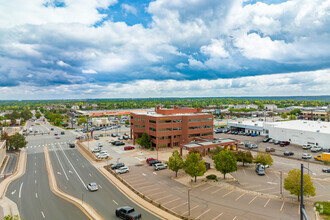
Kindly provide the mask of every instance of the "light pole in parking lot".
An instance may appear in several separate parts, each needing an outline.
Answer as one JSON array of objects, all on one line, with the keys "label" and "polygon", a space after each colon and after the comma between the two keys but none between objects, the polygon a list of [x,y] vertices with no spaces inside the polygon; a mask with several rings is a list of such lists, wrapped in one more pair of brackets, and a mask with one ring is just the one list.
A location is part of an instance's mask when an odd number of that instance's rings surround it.
[{"label": "light pole in parking lot", "polygon": [[[304,208],[303,197],[304,196],[303,189],[303,170],[304,168],[308,170],[309,172],[310,170],[310,169],[306,167],[302,164],[301,165],[301,191],[300,189],[301,193],[300,209],[300,220],[303,220],[304,218],[308,220],[308,217]],[[317,175],[315,173],[311,171],[313,175]]]},{"label": "light pole in parking lot", "polygon": [[280,197],[282,198],[283,195],[282,190],[282,171],[280,171]]},{"label": "light pole in parking lot", "polygon": [[188,218],[190,218],[190,194],[191,188],[188,187]]}]

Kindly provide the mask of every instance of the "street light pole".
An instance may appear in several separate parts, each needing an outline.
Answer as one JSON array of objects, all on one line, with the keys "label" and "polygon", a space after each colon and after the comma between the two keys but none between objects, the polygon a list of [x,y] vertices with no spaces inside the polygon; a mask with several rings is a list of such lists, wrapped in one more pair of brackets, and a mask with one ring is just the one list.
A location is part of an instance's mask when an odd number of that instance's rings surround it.
[{"label": "street light pole", "polygon": [[190,218],[190,192],[191,188],[188,188],[188,218]]},{"label": "street light pole", "polygon": [[281,199],[283,195],[282,192],[282,171],[280,171],[280,195]]},{"label": "street light pole", "polygon": [[304,167],[302,163],[301,166],[301,196],[300,211],[300,220],[303,220],[303,212],[304,208],[303,199],[303,169]]}]

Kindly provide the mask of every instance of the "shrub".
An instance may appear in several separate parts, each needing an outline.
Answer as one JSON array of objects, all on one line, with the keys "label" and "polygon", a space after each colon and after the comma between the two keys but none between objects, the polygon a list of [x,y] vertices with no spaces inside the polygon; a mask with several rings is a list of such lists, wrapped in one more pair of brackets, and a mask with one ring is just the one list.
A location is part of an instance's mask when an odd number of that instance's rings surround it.
[{"label": "shrub", "polygon": [[330,216],[330,202],[322,201],[324,202],[315,202],[314,205],[316,207],[316,211],[318,211],[321,215],[325,215]]},{"label": "shrub", "polygon": [[154,151],[154,148],[152,147],[149,149],[152,151]]},{"label": "shrub", "polygon": [[153,200],[150,200],[150,203],[153,203]]},{"label": "shrub", "polygon": [[330,162],[325,160],[324,163],[326,165],[330,165]]},{"label": "shrub", "polygon": [[205,177],[209,180],[213,180],[217,181],[218,180],[216,175],[212,174]]},{"label": "shrub", "polygon": [[158,204],[159,209],[161,206],[161,204]]}]

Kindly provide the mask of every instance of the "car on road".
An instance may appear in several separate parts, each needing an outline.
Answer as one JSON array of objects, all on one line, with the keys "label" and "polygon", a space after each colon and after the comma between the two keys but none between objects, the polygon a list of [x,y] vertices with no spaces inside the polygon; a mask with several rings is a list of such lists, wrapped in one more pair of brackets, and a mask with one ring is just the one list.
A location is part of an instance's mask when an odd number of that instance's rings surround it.
[{"label": "car on road", "polygon": [[305,150],[311,149],[312,147],[312,145],[306,144],[307,145],[302,145],[302,149]]},{"label": "car on road", "polygon": [[127,150],[134,150],[136,148],[133,146],[125,146],[124,148],[125,152]]},{"label": "car on road", "polygon": [[167,167],[167,165],[162,163],[157,163],[153,165],[155,171],[156,170],[160,170],[168,168]]},{"label": "car on road", "polygon": [[65,132],[63,131],[61,131],[61,135],[65,135]]},{"label": "car on road", "polygon": [[98,185],[94,182],[90,183],[87,185],[88,190],[91,191],[97,191],[98,189]]},{"label": "car on road", "polygon": [[115,173],[119,174],[126,173],[130,172],[129,171],[129,168],[127,167],[121,167],[117,169],[116,168]]},{"label": "car on road", "polygon": [[265,152],[275,152],[275,148],[267,147],[265,150]]},{"label": "car on road", "polygon": [[265,142],[268,142],[271,138],[265,138],[261,141]]},{"label": "car on road", "polygon": [[117,163],[112,165],[111,164],[111,169],[114,170],[125,166],[125,164],[123,163]]},{"label": "car on road", "polygon": [[56,139],[60,139],[60,136],[56,136]]},{"label": "car on road", "polygon": [[72,148],[76,147],[75,146],[75,144],[73,143],[69,143],[69,147]]},{"label": "car on road", "polygon": [[81,137],[77,136],[76,139],[79,140],[83,137]]},{"label": "car on road", "polygon": [[133,208],[128,206],[124,206],[116,209],[116,216],[122,219],[127,220],[138,220],[142,218],[141,214],[134,210],[136,209]]},{"label": "car on road", "polygon": [[318,152],[322,151],[322,147],[316,146],[314,146],[311,148],[311,152]]},{"label": "car on road", "polygon": [[258,175],[265,175],[264,168],[261,167],[263,166],[257,166],[256,170],[255,170]]},{"label": "car on road", "polygon": [[149,162],[149,166],[151,166],[158,163],[161,163],[161,161],[155,160],[150,160]]},{"label": "car on road", "polygon": [[102,149],[99,147],[92,149],[92,153],[96,153],[101,151]]},{"label": "car on road", "polygon": [[307,153],[303,153],[302,155],[302,159],[311,159],[312,157],[312,155]]},{"label": "car on road", "polygon": [[59,135],[57,134],[59,133],[54,133],[55,136]]},{"label": "car on road", "polygon": [[282,154],[284,154],[284,156],[290,156],[294,155],[294,153],[290,151],[286,151]]},{"label": "car on road", "polygon": [[54,130],[54,128],[50,128],[50,130]]},{"label": "car on road", "polygon": [[330,167],[326,168],[322,168],[322,171],[326,173],[330,173]]}]

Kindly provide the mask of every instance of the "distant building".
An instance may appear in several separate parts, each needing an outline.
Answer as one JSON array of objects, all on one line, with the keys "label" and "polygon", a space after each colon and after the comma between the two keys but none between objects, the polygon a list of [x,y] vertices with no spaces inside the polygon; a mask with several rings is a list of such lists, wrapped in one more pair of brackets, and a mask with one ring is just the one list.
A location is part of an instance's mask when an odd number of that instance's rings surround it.
[{"label": "distant building", "polygon": [[73,110],[79,110],[81,108],[77,105],[74,105],[70,108]]},{"label": "distant building", "polygon": [[103,127],[110,126],[111,124],[111,123],[108,118],[92,118],[92,125],[98,127]]},{"label": "distant building", "polygon": [[305,120],[322,121],[329,122],[330,116],[330,112],[324,111],[316,111],[310,110],[312,111],[302,111],[300,117],[300,118]]},{"label": "distant building", "polygon": [[151,145],[157,149],[165,147],[174,147],[194,140],[195,137],[199,137],[213,140],[213,115],[202,113],[202,109],[184,108],[163,109],[156,107],[155,112],[141,113],[131,113],[131,138],[133,138],[133,142],[135,145],[136,140],[141,137],[145,131],[150,136],[152,143]]},{"label": "distant building", "polygon": [[258,109],[258,106],[256,105],[250,104],[252,105],[236,105],[235,104],[234,109],[239,109],[243,108],[250,109]]},{"label": "distant building", "polygon": [[277,110],[277,105],[273,104],[264,104],[265,110],[273,111]]}]

